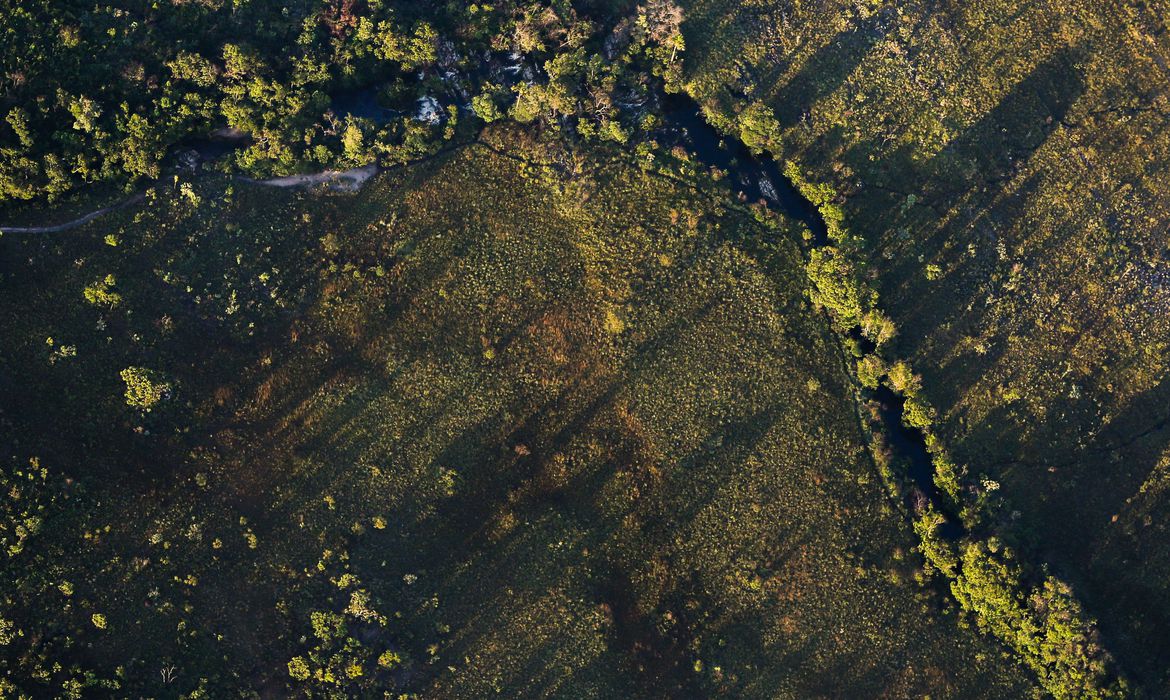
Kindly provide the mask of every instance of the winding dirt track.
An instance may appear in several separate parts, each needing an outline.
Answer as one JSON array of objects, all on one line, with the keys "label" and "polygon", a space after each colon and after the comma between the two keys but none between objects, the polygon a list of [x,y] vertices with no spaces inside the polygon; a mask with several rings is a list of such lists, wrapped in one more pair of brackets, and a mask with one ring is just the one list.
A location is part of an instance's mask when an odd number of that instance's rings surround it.
[{"label": "winding dirt track", "polygon": [[[285,188],[320,185],[324,185],[336,191],[356,192],[372,177],[379,171],[375,164],[345,171],[330,170],[315,174],[299,175],[262,180],[240,177],[241,181],[264,186]],[[29,234],[58,233],[79,227],[105,214],[142,202],[145,198],[145,193],[138,193],[116,204],[96,210],[76,219],[56,225],[27,227],[0,226],[0,233]]]},{"label": "winding dirt track", "polygon": [[28,227],[0,226],[0,233],[54,233],[69,230],[83,225],[103,215],[140,202],[145,199],[145,194],[138,193],[114,205],[96,210],[74,220],[60,224],[48,226]]},{"label": "winding dirt track", "polygon": [[296,175],[263,180],[257,180],[249,178],[239,178],[248,183],[284,188],[319,185],[326,185],[332,189],[340,191],[357,191],[363,186],[365,182],[378,172],[378,166],[373,164],[364,167],[341,171],[329,170],[314,174]]}]

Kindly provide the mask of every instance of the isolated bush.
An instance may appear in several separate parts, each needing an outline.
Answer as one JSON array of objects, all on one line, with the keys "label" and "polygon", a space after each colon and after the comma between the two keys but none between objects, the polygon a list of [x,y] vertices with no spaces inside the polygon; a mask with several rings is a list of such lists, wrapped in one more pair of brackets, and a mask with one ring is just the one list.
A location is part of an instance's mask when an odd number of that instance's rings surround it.
[{"label": "isolated bush", "polygon": [[90,304],[112,308],[118,306],[122,300],[121,295],[113,289],[117,284],[115,275],[109,274],[85,287],[83,294],[85,298]]},{"label": "isolated bush", "polygon": [[169,396],[172,388],[170,383],[164,380],[158,372],[142,367],[131,366],[121,371],[120,375],[126,385],[125,396],[126,403],[130,406],[139,408],[148,411]]}]

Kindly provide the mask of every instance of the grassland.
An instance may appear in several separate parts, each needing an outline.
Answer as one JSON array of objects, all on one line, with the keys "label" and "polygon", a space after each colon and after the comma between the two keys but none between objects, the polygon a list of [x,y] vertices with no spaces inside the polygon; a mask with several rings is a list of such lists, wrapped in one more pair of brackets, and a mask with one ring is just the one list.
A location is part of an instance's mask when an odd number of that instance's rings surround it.
[{"label": "grassland", "polygon": [[[4,475],[43,523],[24,549],[4,559],[5,673],[27,693],[117,684],[116,694],[368,695],[388,690],[430,697],[538,696],[599,697],[1021,696],[1033,682],[993,641],[959,625],[950,602],[918,584],[914,537],[882,488],[863,444],[837,342],[806,300],[799,232],[791,222],[741,206],[705,176],[670,179],[600,152],[582,154],[503,128],[425,164],[384,174],[356,195],[287,193],[215,179],[156,190],[146,203],[62,236],[4,236],[2,286]],[[126,406],[121,370],[143,366],[170,389],[149,413]],[[662,167],[677,173],[694,169],[661,153]],[[25,479],[33,457],[45,478]]]},{"label": "grassland", "polygon": [[1102,627],[1106,643],[1141,690],[1155,697],[1170,694],[1170,644],[1162,632],[1170,620],[1170,550],[1166,549],[1168,450],[1166,241],[1170,196],[1164,174],[1170,162],[1170,43],[1165,2],[1111,3],[780,3],[700,0],[686,3],[687,90],[705,103],[716,121],[729,121],[756,100],[771,105],[781,123],[778,156],[800,160],[814,176],[842,193],[847,227],[863,238],[870,279],[900,331],[892,351],[923,375],[923,391],[940,411],[938,431],[968,471],[968,486],[998,485],[999,531],[1025,546],[1073,586]]}]

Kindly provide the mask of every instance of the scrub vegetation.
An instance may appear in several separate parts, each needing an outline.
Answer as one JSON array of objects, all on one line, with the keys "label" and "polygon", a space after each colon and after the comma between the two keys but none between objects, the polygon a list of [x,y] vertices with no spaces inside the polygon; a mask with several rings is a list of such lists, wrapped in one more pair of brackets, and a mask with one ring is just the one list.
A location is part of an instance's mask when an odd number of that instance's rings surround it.
[{"label": "scrub vegetation", "polygon": [[342,0],[184,0],[120,3],[0,2],[0,359],[0,697],[251,697],[1157,697],[1170,693],[1165,527],[1166,349],[1163,296],[1170,41],[1159,4],[766,2],[760,0],[506,1],[489,4]]},{"label": "scrub vegetation", "polygon": [[[860,439],[834,336],[806,302],[797,228],[782,218],[741,207],[709,177],[681,183],[599,152],[577,172],[559,167],[567,152],[508,128],[427,163],[381,177],[357,195],[314,196],[208,180],[195,186],[203,205],[193,209],[175,187],[155,190],[144,206],[65,238],[4,239],[6,257],[24,261],[4,281],[5,361],[28,368],[7,387],[24,410],[5,414],[7,433],[22,436],[9,470],[36,515],[12,514],[39,523],[5,565],[17,585],[5,591],[7,683],[25,693],[105,684],[123,693],[222,694],[232,688],[354,696],[379,690],[445,697],[491,694],[583,696],[892,694],[1021,694],[1029,682],[1004,649],[957,623],[950,600],[917,583],[913,536],[883,491]],[[94,306],[81,294],[89,279],[115,274],[122,304]],[[76,356],[54,362],[49,336],[77,347]],[[76,426],[65,441],[57,425]]]},{"label": "scrub vegetation", "polygon": [[932,405],[931,429],[966,473],[960,488],[985,502],[993,530],[1071,584],[1101,625],[1107,644],[1141,689],[1156,697],[1170,692],[1170,639],[1163,633],[1170,611],[1166,570],[1164,481],[1166,330],[1163,296],[1167,190],[1168,52],[1165,3],[824,3],[806,4],[700,1],[686,3],[687,90],[702,101],[710,118],[731,131],[762,103],[782,124],[772,149],[781,159],[798,161],[812,181],[830,184],[848,227],[860,239],[849,263],[881,297],[881,307],[899,329],[885,356],[911,362]]}]

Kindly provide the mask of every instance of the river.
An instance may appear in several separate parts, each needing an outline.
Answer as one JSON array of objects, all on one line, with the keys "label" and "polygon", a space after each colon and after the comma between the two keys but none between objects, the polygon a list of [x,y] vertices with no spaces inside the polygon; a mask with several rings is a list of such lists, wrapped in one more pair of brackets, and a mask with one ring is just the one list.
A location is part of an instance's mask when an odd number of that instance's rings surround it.
[{"label": "river", "polygon": [[[701,163],[726,171],[733,186],[751,201],[763,201],[770,207],[804,224],[813,234],[812,245],[817,247],[829,244],[826,225],[815,205],[804,197],[783,173],[774,159],[757,157],[740,141],[722,135],[704,119],[697,104],[686,96],[670,95],[664,99],[663,121],[667,128],[677,131],[684,146]],[[937,531],[942,538],[955,541],[966,532],[934,481],[935,468],[923,432],[902,422],[903,398],[886,386],[882,385],[870,393],[879,407],[878,413],[896,466],[914,485],[905,496],[907,506],[913,511],[921,493],[946,520]],[[874,351],[873,344],[856,333],[851,334],[866,352]]]},{"label": "river", "polygon": [[[653,101],[659,105],[663,124],[660,135],[668,146],[683,145],[699,163],[725,171],[733,187],[750,201],[762,201],[775,210],[804,224],[811,231],[813,247],[828,245],[827,227],[815,205],[804,197],[781,170],[773,158],[757,158],[740,140],[721,134],[704,119],[696,102],[682,94],[660,94]],[[934,483],[934,466],[921,431],[902,423],[903,399],[883,385],[871,394],[880,407],[879,414],[895,459],[915,486],[906,499],[912,509],[918,491],[948,520],[939,533],[947,539],[957,539],[964,530]],[[182,167],[197,168],[201,163],[220,158],[252,142],[247,134],[221,129],[206,137],[186,140],[172,152],[172,158]],[[359,188],[378,171],[376,164],[348,171],[331,171],[263,180],[241,179],[264,186],[289,187],[324,184],[351,192]],[[376,87],[336,94],[331,105],[336,115],[361,117],[382,124],[403,114],[379,104]],[[2,227],[0,232],[21,233],[52,233],[80,226],[106,213],[142,199],[137,196],[67,223],[40,227]],[[540,68],[526,65],[513,55],[507,55],[512,62],[492,61],[485,70],[504,83],[519,80],[516,76],[540,73]],[[424,110],[429,103],[466,105],[460,103],[467,91],[456,77],[449,95],[419,99]]]},{"label": "river", "polygon": [[681,95],[666,95],[663,101],[663,119],[665,126],[679,134],[682,143],[694,157],[705,165],[715,167],[727,172],[736,190],[743,192],[749,201],[762,200],[790,218],[801,222],[812,232],[814,245],[819,246],[828,244],[827,227],[817,208],[803,196],[783,173],[773,158],[758,159],[740,140],[722,135],[705,120],[697,104],[691,98]]}]

